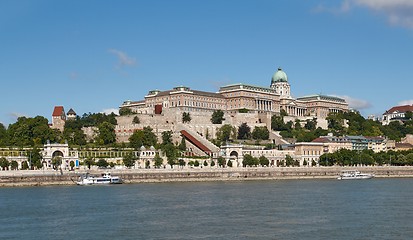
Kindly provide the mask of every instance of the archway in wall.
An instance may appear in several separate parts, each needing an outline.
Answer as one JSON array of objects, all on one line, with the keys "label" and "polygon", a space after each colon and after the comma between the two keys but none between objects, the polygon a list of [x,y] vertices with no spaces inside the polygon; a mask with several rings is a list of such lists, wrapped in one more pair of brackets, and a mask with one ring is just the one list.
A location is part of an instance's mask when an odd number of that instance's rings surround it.
[{"label": "archway in wall", "polygon": [[54,157],[62,157],[63,158],[64,156],[63,152],[59,151],[61,150],[55,150],[57,151],[53,152],[52,156],[52,160]]},{"label": "archway in wall", "polygon": [[238,158],[238,152],[237,151],[233,151],[230,153],[230,157],[233,157]]}]

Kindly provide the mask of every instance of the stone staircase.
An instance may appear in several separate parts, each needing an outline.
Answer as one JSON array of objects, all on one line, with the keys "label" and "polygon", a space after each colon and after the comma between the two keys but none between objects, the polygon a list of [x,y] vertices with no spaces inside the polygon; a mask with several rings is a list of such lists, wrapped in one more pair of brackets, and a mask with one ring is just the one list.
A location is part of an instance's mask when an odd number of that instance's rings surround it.
[{"label": "stone staircase", "polygon": [[275,144],[280,145],[286,144],[290,144],[290,143],[283,139],[283,138],[279,133],[279,132],[274,131],[270,131],[270,139],[274,139],[275,140]]},{"label": "stone staircase", "polygon": [[215,145],[203,136],[201,135],[197,132],[192,129],[188,126],[184,124],[178,123],[176,127],[176,131],[179,132],[185,131],[190,135],[197,141],[200,143],[200,144],[201,145],[196,147],[203,148],[205,147],[210,150],[212,154],[217,153],[220,151],[220,148]]}]

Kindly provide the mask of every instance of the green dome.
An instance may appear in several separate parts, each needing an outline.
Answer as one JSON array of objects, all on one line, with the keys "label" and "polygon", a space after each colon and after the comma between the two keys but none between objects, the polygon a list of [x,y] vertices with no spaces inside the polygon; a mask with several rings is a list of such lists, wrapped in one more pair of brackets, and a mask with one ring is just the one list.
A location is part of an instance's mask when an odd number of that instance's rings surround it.
[{"label": "green dome", "polygon": [[274,74],[272,78],[272,83],[279,82],[288,82],[288,78],[285,72],[280,68],[277,69],[279,70],[275,73]]}]

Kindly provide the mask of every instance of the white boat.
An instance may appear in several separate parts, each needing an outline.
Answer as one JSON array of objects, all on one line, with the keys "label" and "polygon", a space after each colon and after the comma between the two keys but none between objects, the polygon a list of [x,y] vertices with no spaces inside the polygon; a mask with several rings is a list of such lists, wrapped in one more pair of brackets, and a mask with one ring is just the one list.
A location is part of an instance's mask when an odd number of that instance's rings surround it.
[{"label": "white boat", "polygon": [[374,175],[373,174],[361,173],[360,171],[354,170],[348,170],[346,171],[342,171],[340,175],[337,179],[339,180],[343,180],[364,179],[370,179],[374,177]]},{"label": "white boat", "polygon": [[101,176],[92,176],[88,174],[90,173],[87,173],[83,176],[79,177],[79,180],[77,181],[76,182],[77,185],[92,185],[111,184],[121,184],[122,182],[121,178],[117,176],[111,176],[111,174],[109,173],[102,173]]}]

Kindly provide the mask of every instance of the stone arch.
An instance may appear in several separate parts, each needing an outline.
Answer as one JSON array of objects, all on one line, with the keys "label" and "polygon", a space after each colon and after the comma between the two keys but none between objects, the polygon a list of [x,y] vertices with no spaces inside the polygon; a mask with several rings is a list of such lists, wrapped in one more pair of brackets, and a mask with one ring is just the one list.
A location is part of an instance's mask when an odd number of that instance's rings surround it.
[{"label": "stone arch", "polygon": [[59,150],[57,150],[52,153],[52,158],[57,157],[62,157],[63,159],[64,155],[63,152]]},{"label": "stone arch", "polygon": [[239,158],[238,157],[239,155],[237,151],[233,150],[235,151],[231,151],[230,156],[231,157]]}]

